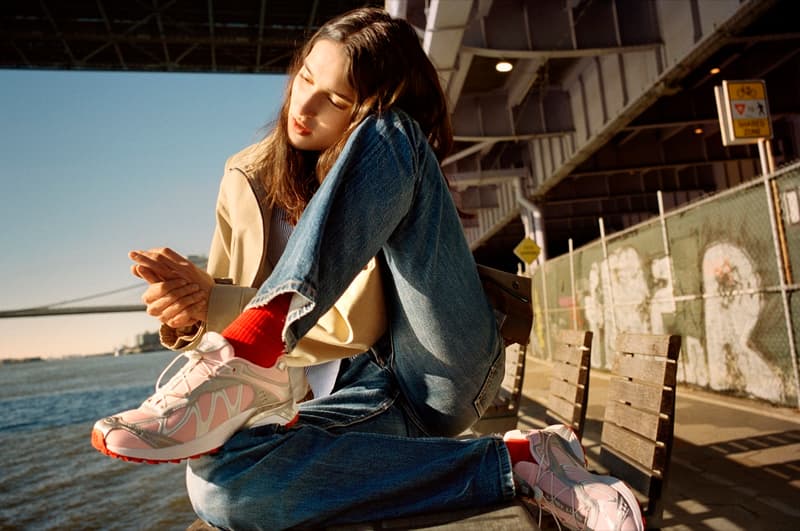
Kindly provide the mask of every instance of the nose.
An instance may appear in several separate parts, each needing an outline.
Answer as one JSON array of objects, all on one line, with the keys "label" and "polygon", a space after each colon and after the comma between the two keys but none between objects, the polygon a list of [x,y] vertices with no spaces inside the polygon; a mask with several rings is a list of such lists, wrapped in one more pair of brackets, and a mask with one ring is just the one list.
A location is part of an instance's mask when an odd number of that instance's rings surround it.
[{"label": "nose", "polygon": [[318,98],[314,91],[310,90],[300,92],[298,99],[297,112],[303,116],[312,116],[316,115],[319,106],[318,103]]}]

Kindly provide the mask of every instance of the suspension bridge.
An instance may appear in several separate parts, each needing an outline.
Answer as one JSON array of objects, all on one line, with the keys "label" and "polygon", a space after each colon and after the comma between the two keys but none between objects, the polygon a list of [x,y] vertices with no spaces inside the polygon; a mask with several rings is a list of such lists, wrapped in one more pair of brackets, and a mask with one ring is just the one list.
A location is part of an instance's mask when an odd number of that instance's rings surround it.
[{"label": "suspension bridge", "polygon": [[[79,303],[97,299],[137,289],[143,292],[147,285],[141,282],[122,287],[72,299],[64,300],[49,304],[26,308],[7,310],[0,310],[0,319],[68,315],[116,313],[143,312],[146,308],[144,304],[117,304],[95,305],[74,305]],[[189,254],[185,258],[200,269],[205,270],[207,266],[208,257],[202,254]]]},{"label": "suspension bridge", "polygon": [[90,314],[134,312],[140,312],[145,310],[145,304],[88,305],[74,305],[77,303],[95,299],[135,289],[143,290],[145,286],[141,282],[128,286],[82,297],[61,301],[50,304],[18,309],[6,310],[0,310],[0,319],[9,318],[37,317],[48,316]]}]

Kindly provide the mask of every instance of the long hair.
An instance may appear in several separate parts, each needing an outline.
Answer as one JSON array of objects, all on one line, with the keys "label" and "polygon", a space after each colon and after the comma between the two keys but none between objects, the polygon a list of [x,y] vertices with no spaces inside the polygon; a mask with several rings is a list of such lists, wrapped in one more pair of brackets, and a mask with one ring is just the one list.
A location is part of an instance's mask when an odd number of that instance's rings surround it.
[{"label": "long hair", "polygon": [[[377,8],[363,8],[351,11],[327,22],[311,37],[295,57],[289,70],[289,80],[277,123],[261,144],[259,158],[259,175],[264,183],[271,206],[279,206],[286,211],[291,222],[296,223],[314,193],[342,150],[353,130],[367,116],[380,113],[397,106],[417,121],[440,162],[450,152],[453,143],[452,130],[445,97],[436,71],[422,48],[415,30],[405,20],[392,18],[385,10]],[[350,124],[340,140],[320,153],[297,150],[289,142],[287,127],[292,81],[315,44],[324,39],[341,44],[348,60],[346,76],[355,92],[355,101],[351,111]]]}]

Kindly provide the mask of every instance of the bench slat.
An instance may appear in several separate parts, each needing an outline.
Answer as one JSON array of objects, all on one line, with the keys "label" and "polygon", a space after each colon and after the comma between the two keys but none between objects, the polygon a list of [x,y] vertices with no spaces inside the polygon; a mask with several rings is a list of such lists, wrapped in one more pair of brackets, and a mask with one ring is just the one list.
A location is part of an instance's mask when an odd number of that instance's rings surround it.
[{"label": "bench slat", "polygon": [[549,390],[551,395],[559,397],[574,403],[581,401],[584,388],[582,385],[576,385],[574,382],[558,380],[553,379]]},{"label": "bench slat", "polygon": [[622,333],[617,335],[616,342],[616,348],[617,352],[644,354],[676,360],[678,355],[680,342],[680,336],[670,335],[647,334],[635,333]]},{"label": "bench slat", "polygon": [[659,474],[662,468],[663,457],[658,457],[663,451],[662,446],[612,423],[604,421],[602,435],[603,445],[616,451],[640,466],[644,472],[646,470],[650,474]]},{"label": "bench slat", "polygon": [[625,426],[628,430],[654,442],[660,440],[665,435],[664,431],[664,427],[666,419],[662,418],[660,414],[643,411],[619,402],[613,402],[608,404],[605,417],[605,421],[609,421],[620,426]]},{"label": "bench slat", "polygon": [[634,379],[634,380],[648,382],[659,385],[675,386],[675,370],[668,370],[668,363],[665,358],[652,357],[648,356],[632,356],[628,354],[619,353],[615,361],[614,372],[618,375]]},{"label": "bench slat", "polygon": [[582,369],[580,366],[563,364],[562,362],[554,364],[551,378],[557,380],[573,382],[579,382]]},{"label": "bench slat", "polygon": [[551,396],[548,404],[547,413],[563,422],[563,423],[571,426],[579,420],[581,411],[579,407],[575,408],[575,403],[556,396]]},{"label": "bench slat", "polygon": [[668,387],[651,385],[617,378],[612,378],[613,384],[609,386],[608,397],[608,401],[621,402],[627,403],[639,409],[656,413],[664,413],[672,410],[672,403],[673,389]]}]

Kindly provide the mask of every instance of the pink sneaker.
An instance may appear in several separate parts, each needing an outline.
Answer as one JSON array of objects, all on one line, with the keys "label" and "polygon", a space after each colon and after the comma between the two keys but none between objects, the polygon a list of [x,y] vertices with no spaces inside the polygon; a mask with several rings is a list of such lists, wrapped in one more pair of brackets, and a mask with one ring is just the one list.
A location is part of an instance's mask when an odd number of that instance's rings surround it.
[{"label": "pink sneaker", "polygon": [[[155,392],[137,409],[131,410],[97,421],[92,431],[92,445],[104,454],[125,460],[150,463],[175,462],[213,452],[223,444],[240,428],[266,424],[292,425],[297,420],[297,410],[287,369],[281,360],[276,367],[264,368],[234,356],[233,348],[221,334],[208,332],[197,350],[181,354],[163,371],[157,383]],[[184,356],[189,361],[162,387],[161,380],[174,363]]]},{"label": "pink sneaker", "polygon": [[586,466],[587,461],[584,449],[579,439],[573,430],[568,426],[564,424],[554,424],[541,429],[532,430],[524,433],[520,430],[513,430],[508,432],[503,436],[504,441],[513,440],[528,440],[531,446],[537,444],[536,448],[531,448],[532,455],[537,458],[543,454],[543,442],[549,438],[541,433],[554,433],[566,441],[567,447],[579,462]]},{"label": "pink sneaker", "polygon": [[644,521],[636,497],[627,485],[619,479],[590,473],[585,467],[585,460],[575,455],[575,447],[555,430],[534,430],[528,434],[534,459],[538,462],[519,462],[514,467],[514,475],[520,491],[525,496],[530,498],[543,509],[551,513],[559,523],[572,530],[596,530],[643,531]]}]

